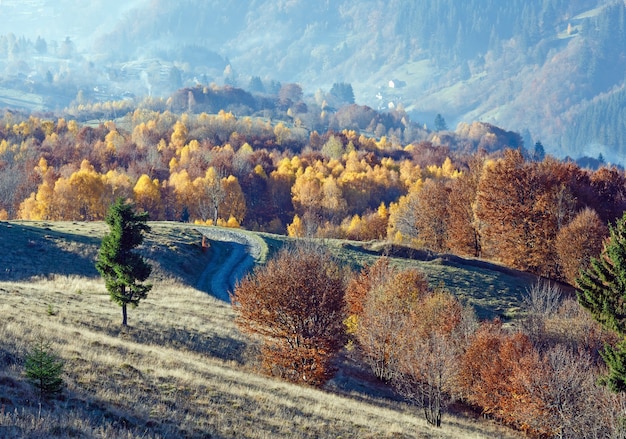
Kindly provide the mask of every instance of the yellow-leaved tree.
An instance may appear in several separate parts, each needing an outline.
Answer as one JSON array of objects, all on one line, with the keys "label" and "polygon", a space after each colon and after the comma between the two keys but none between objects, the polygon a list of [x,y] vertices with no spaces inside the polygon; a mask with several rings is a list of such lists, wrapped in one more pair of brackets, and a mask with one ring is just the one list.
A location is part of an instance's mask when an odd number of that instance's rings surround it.
[{"label": "yellow-leaved tree", "polygon": [[238,225],[242,223],[245,217],[246,211],[246,203],[244,195],[238,180],[235,176],[230,175],[221,180],[221,184],[224,196],[218,207],[221,218],[226,219],[232,224],[234,223],[229,218],[234,218]]},{"label": "yellow-leaved tree", "polygon": [[134,186],[133,191],[135,202],[137,208],[149,213],[151,218],[155,220],[163,218],[163,207],[161,197],[160,185],[158,179],[151,180],[146,174],[142,174]]},{"label": "yellow-leaved tree", "polygon": [[178,218],[188,218],[191,213],[191,208],[194,197],[193,193],[194,189],[192,182],[187,170],[184,169],[178,172],[171,172],[169,180],[169,187],[173,189],[174,195],[174,206],[175,216]]},{"label": "yellow-leaved tree", "polygon": [[216,225],[219,217],[219,207],[225,197],[225,192],[222,184],[222,180],[214,167],[210,167],[206,172],[205,176],[196,178],[193,182],[194,195],[191,204],[191,209],[192,217],[205,222],[210,219]]},{"label": "yellow-leaved tree", "polygon": [[68,178],[62,177],[55,182],[53,197],[50,209],[50,218],[57,220],[70,220],[89,221],[104,220],[108,204],[106,204],[107,194],[110,192],[106,186],[102,175],[96,171],[89,161],[83,160],[79,169],[73,173]]},{"label": "yellow-leaved tree", "polygon": [[31,193],[31,195],[20,204],[19,215],[20,219],[33,220],[47,220],[52,219],[50,216],[50,208],[52,201],[54,190],[54,181],[55,177],[53,169],[49,167],[46,159],[42,157],[35,168],[36,173],[39,175],[42,181],[36,193]]},{"label": "yellow-leaved tree", "polygon": [[287,226],[288,236],[298,238],[304,237],[305,234],[304,225],[301,219],[298,215],[295,215],[292,223]]}]

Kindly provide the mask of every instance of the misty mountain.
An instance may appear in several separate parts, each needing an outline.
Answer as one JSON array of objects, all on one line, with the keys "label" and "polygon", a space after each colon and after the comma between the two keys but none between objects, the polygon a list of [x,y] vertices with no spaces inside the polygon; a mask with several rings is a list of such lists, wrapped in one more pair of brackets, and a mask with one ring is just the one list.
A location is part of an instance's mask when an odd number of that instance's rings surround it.
[{"label": "misty mountain", "polygon": [[[17,11],[15,3],[34,13],[22,16],[22,27],[32,26],[32,40],[44,30],[54,33],[63,46],[63,28],[82,55],[69,64],[76,81],[91,81],[98,89],[115,88],[137,96],[151,94],[167,96],[178,87],[212,83],[233,85],[253,91],[261,78],[267,92],[279,83],[301,83],[305,93],[312,96],[318,89],[326,92],[336,83],[351,83],[356,102],[382,111],[401,105],[414,120],[431,127],[436,114],[442,114],[453,131],[460,122],[482,121],[521,133],[528,147],[540,139],[547,152],[560,156],[602,155],[610,161],[626,163],[626,136],[624,111],[626,58],[626,3],[622,0],[443,0],[344,0],[307,2],[303,0],[255,0],[236,2],[209,0],[150,0],[94,2],[36,0],[22,2],[0,1],[0,14]],[[59,66],[59,77],[72,92],[67,73]],[[8,63],[6,67],[28,75],[28,68]],[[55,18],[42,28],[42,12],[50,13]]]},{"label": "misty mountain", "polygon": [[[302,0],[231,2],[189,0],[172,2],[154,0],[126,15],[112,32],[101,37],[98,48],[113,57],[131,59],[141,56],[161,56],[164,48],[168,48],[171,61],[184,61],[183,49],[190,44],[202,46],[213,53],[213,66],[222,67],[215,53],[231,66],[237,85],[246,87],[252,75],[301,84],[309,94],[319,88],[327,90],[336,82],[352,83],[357,102],[381,109],[401,104],[415,119],[430,125],[436,113],[443,113],[452,129],[460,122],[484,121],[523,133],[527,142],[542,141],[548,152],[561,156],[603,153],[606,158],[622,162],[626,156],[626,146],[618,125],[623,119],[616,113],[621,107],[626,66],[625,5],[623,1],[599,0],[471,0],[460,2],[452,0],[332,1],[307,2]],[[591,121],[594,114],[603,114],[610,127]]]},{"label": "misty mountain", "polygon": [[39,36],[49,41],[62,41],[68,38],[76,42],[79,49],[87,51],[91,49],[95,36],[110,32],[119,22],[120,18],[129,11],[139,6],[143,0],[92,0],[88,1],[68,0],[0,0],[0,18],[2,22],[2,34],[12,33],[19,37],[23,36],[32,39]]}]

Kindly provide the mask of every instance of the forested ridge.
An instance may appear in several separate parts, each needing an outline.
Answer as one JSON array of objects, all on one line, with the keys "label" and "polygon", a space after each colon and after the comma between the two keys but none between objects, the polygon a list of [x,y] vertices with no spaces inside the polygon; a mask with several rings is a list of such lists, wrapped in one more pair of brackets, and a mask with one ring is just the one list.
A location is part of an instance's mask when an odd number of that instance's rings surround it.
[{"label": "forested ridge", "polygon": [[[613,95],[624,87],[625,19],[626,6],[620,1],[601,0],[512,2],[478,1],[465,2],[441,1],[412,2],[398,0],[390,2],[369,1],[365,2],[324,2],[314,5],[299,1],[273,4],[264,3],[256,8],[222,8],[216,4],[189,1],[183,9],[164,4],[149,8],[149,20],[138,20],[146,14],[146,8],[128,16],[103,42],[102,51],[115,47],[111,54],[120,59],[132,59],[136,54],[130,48],[158,53],[147,37],[166,29],[181,39],[161,42],[159,57],[183,62],[186,45],[211,43],[224,58],[220,70],[229,63],[233,70],[230,80],[245,88],[252,71],[259,77],[307,84],[312,94],[317,88],[328,90],[332,83],[341,81],[353,84],[357,101],[374,107],[402,104],[416,120],[429,124],[436,113],[442,113],[454,124],[481,120],[526,134],[529,144],[541,139],[549,152],[562,156],[603,155],[619,163],[624,155],[622,136],[608,137],[593,127],[587,107],[595,97],[604,94]],[[208,28],[224,26],[229,30],[221,35],[206,33],[208,10],[219,11],[220,20]],[[610,131],[620,133],[616,113],[606,106],[610,116],[603,121]],[[264,29],[250,41],[245,30]],[[388,89],[390,79],[401,85]],[[190,20],[188,10],[198,13]],[[139,26],[142,32],[129,32]]]},{"label": "forested ridge", "polygon": [[[70,118],[48,119],[6,111],[0,133],[2,216],[7,219],[92,221],[104,219],[107,206],[120,196],[131,199],[154,220],[187,221],[226,225],[283,234],[363,240],[387,240],[412,247],[490,259],[549,278],[573,282],[573,275],[599,247],[604,232],[597,224],[607,226],[620,216],[626,205],[626,177],[621,169],[605,166],[595,171],[545,155],[539,143],[531,150],[524,148],[520,136],[480,122],[461,126],[455,131],[428,132],[416,126],[401,110],[382,115],[367,107],[350,104],[332,112],[303,102],[300,87],[285,83],[281,88],[273,115],[283,114],[284,122],[256,116],[237,117],[230,111],[183,113],[157,108],[186,109],[244,108],[261,102],[251,95],[230,87],[199,87],[181,90],[166,101],[150,100],[134,110],[125,103],[110,103],[127,116],[97,124],[85,125]],[[594,245],[572,242],[566,238],[576,224]],[[102,110],[102,106],[82,105],[75,109],[80,116]],[[306,126],[321,126],[320,132]]]}]

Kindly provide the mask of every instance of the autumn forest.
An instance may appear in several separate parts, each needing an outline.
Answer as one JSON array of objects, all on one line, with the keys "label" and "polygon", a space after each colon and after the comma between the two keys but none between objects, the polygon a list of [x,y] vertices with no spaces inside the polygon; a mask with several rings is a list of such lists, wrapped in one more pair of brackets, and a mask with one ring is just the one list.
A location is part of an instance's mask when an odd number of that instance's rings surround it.
[{"label": "autumn forest", "polygon": [[[488,124],[475,123],[457,132],[433,132],[408,143],[402,141],[414,127],[399,110],[386,117],[392,122],[388,129],[377,113],[352,103],[329,116],[323,109],[320,118],[329,120],[325,131],[307,129],[293,109],[306,104],[285,99],[286,114],[296,115],[283,121],[251,116],[238,117],[222,109],[217,114],[162,111],[139,107],[118,120],[86,125],[70,118],[49,119],[6,111],[0,132],[1,186],[0,213],[6,219],[102,221],[108,205],[119,196],[131,199],[154,220],[189,221],[300,236],[361,240],[386,239],[401,245],[488,259],[545,277],[572,283],[580,267],[599,251],[608,224],[618,219],[626,204],[626,178],[619,168],[605,166],[595,170],[582,168],[574,162],[539,156],[522,147],[520,138]],[[367,127],[384,132],[380,138],[367,133]]]},{"label": "autumn forest", "polygon": [[[241,330],[263,338],[261,370],[289,381],[319,386],[333,376],[335,355],[347,345],[372,374],[422,409],[429,423],[439,427],[447,406],[455,399],[496,420],[537,437],[579,437],[579,431],[602,434],[619,430],[619,397],[594,382],[605,370],[601,350],[604,343],[615,343],[615,335],[601,328],[572,298],[562,297],[550,281],[575,285],[579,273],[599,254],[610,228],[626,208],[626,173],[617,167],[584,168],[575,162],[546,156],[540,143],[526,148],[518,134],[484,123],[463,124],[451,132],[440,119],[436,131],[414,124],[401,108],[384,114],[351,102],[348,84],[338,84],[321,105],[305,100],[298,84],[284,84],[273,100],[228,86],[206,86],[180,90],[168,99],[148,98],[134,107],[128,101],[76,105],[62,117],[5,111],[0,126],[0,217],[5,220],[71,221],[80,222],[103,221],[111,204],[121,196],[152,220],[224,226],[285,235],[295,238],[333,238],[356,241],[379,241],[400,248],[486,260],[545,278],[531,292],[518,331],[507,330],[501,321],[479,322],[472,311],[442,286],[432,285],[420,270],[395,268],[386,257],[347,276],[331,257],[312,247],[285,251],[240,282],[231,297]],[[571,374],[577,374],[579,398],[569,388]],[[566,400],[566,408],[553,408],[556,400]],[[304,329],[293,332],[285,321]],[[571,372],[584,364],[585,373]],[[596,425],[599,416],[607,422]]]},{"label": "autumn forest", "polygon": [[98,0],[2,0],[0,6],[5,28],[0,36],[0,241],[5,247],[0,262],[0,437],[257,438],[393,437],[626,438],[626,114],[626,1],[618,0],[423,0],[374,0],[221,2],[214,0]]}]

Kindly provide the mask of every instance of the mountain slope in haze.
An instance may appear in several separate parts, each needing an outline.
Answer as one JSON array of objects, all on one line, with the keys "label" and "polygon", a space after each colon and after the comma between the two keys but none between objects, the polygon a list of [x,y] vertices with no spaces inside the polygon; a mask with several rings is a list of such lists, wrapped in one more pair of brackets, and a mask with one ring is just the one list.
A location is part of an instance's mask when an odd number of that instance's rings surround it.
[{"label": "mountain slope in haze", "polygon": [[41,37],[49,41],[53,40],[60,42],[68,38],[77,43],[81,50],[87,50],[93,42],[92,37],[101,34],[110,32],[120,19],[127,11],[139,6],[145,0],[92,0],[88,2],[72,0],[0,0],[0,18],[2,22],[2,34],[13,33],[19,37],[23,35],[33,39]]},{"label": "mountain slope in haze", "polygon": [[[473,0],[461,3],[450,0],[409,1],[351,0],[308,2],[301,0],[278,1],[260,0],[246,3],[188,0],[177,2],[152,0],[125,14],[113,32],[104,34],[94,48],[111,59],[128,60],[152,56],[169,58],[185,69],[190,47],[203,48],[206,58],[218,69],[228,68],[231,81],[246,88],[252,76],[303,84],[307,93],[329,89],[336,82],[352,83],[357,102],[381,109],[400,104],[418,121],[430,125],[436,113],[444,114],[452,129],[459,122],[486,121],[523,134],[527,142],[542,141],[548,152],[561,156],[602,155],[613,161],[626,162],[626,148],[617,125],[621,119],[611,110],[597,108],[622,95],[626,65],[625,5],[622,0],[566,0],[522,1]],[[605,119],[612,127],[598,127],[588,119],[597,113],[607,113]]]}]

